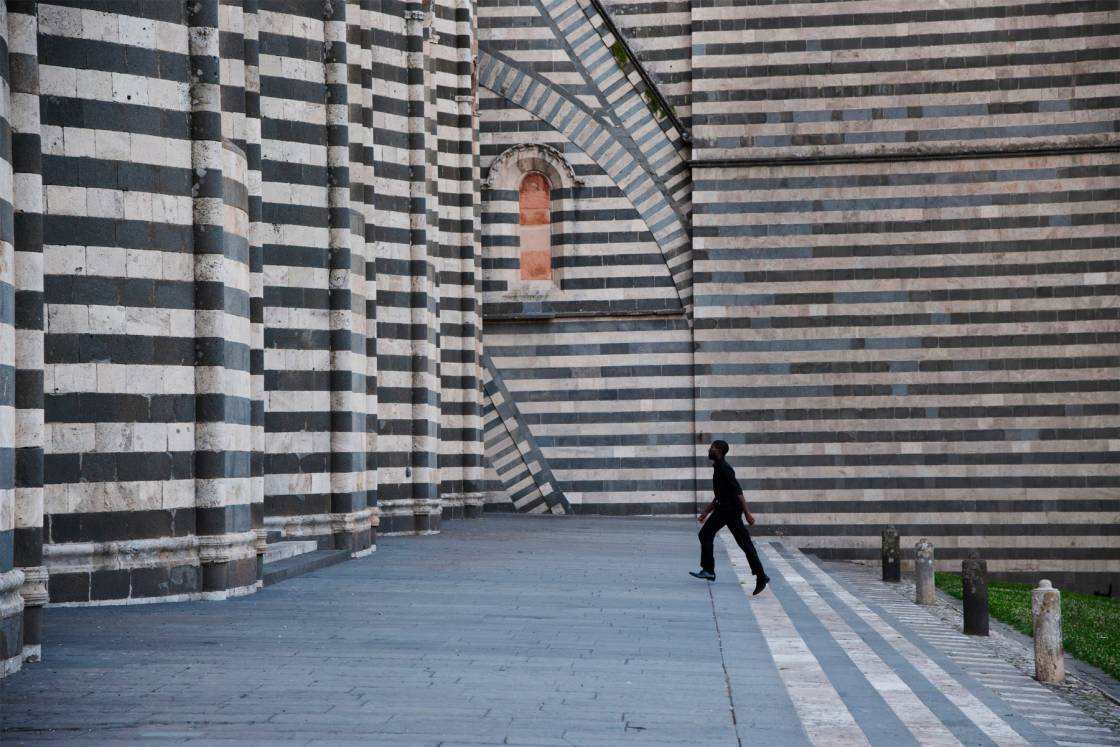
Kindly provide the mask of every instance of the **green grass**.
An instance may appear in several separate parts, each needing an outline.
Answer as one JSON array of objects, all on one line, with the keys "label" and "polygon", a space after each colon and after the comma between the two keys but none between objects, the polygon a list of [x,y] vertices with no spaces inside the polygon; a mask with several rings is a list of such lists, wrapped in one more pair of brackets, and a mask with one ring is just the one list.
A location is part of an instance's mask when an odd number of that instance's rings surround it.
[{"label": "green grass", "polygon": [[[1081,593],[1061,591],[1064,649],[1073,656],[1101,669],[1120,680],[1120,599],[1095,596]],[[1032,633],[1031,608],[1031,584],[988,582],[989,614],[1029,637]],[[937,587],[959,599],[962,595],[962,582],[959,574],[939,572],[934,575]]]}]

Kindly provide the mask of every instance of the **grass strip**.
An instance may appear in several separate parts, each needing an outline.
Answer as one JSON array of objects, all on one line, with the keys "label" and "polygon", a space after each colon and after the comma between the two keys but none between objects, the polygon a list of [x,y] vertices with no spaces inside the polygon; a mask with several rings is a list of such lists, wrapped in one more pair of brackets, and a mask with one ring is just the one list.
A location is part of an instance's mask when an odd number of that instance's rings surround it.
[{"label": "grass strip", "polygon": [[[1099,668],[1115,678],[1120,679],[1120,598],[1102,597],[1075,592],[1061,591],[1063,643],[1066,651],[1074,657]],[[1027,636],[1032,636],[1031,603],[1031,585],[1027,584],[989,581],[988,586],[988,603],[990,616],[1003,622]],[[959,600],[962,596],[962,582],[959,574],[936,572],[935,577],[936,586]]]}]

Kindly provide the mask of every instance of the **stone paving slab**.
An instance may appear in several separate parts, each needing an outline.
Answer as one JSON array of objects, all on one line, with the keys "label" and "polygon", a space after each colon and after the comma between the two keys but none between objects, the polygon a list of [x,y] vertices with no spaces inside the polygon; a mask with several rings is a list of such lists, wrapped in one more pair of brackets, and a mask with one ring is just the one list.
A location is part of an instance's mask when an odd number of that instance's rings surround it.
[{"label": "stone paving slab", "polygon": [[[778,545],[760,544],[774,589],[752,598],[753,581],[737,548],[717,558],[718,581],[709,585],[686,576],[699,559],[694,523],[679,520],[530,517],[490,517],[449,524],[440,536],[382,539],[375,555],[303,575],[244,598],[214,603],[47,609],[45,661],[0,682],[0,731],[4,745],[57,741],[76,744],[133,743],[387,745],[559,745],[1044,744],[1120,744],[1120,735],[1014,669],[1000,670],[987,683],[939,648],[969,643],[936,616],[887,596],[857,572],[853,576]],[[1056,730],[1038,721],[1039,708],[1055,718]]]}]

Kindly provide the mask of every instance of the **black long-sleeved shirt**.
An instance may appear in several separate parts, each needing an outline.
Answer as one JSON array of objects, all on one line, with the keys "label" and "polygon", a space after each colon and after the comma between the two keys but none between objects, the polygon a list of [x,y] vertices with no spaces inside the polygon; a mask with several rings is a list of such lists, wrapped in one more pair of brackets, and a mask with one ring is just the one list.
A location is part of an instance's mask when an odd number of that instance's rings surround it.
[{"label": "black long-sleeved shirt", "polygon": [[743,492],[736,478],[734,469],[723,458],[713,464],[713,490],[716,503],[722,508],[738,511],[740,507],[738,496]]}]

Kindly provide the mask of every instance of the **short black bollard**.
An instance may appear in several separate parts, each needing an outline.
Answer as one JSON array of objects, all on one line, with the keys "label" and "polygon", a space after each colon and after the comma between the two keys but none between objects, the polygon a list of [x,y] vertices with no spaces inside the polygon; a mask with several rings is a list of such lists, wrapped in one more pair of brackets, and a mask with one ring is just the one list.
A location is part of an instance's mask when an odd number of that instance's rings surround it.
[{"label": "short black bollard", "polygon": [[901,578],[900,555],[900,539],[896,528],[892,525],[882,531],[881,551],[882,573],[882,581],[887,582],[900,582]]},{"label": "short black bollard", "polygon": [[962,562],[963,609],[964,615],[963,632],[968,635],[989,636],[988,595],[986,581],[986,561],[980,559],[974,550],[967,559]]}]

